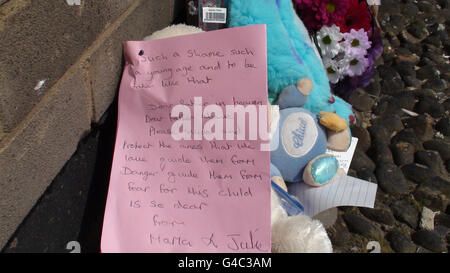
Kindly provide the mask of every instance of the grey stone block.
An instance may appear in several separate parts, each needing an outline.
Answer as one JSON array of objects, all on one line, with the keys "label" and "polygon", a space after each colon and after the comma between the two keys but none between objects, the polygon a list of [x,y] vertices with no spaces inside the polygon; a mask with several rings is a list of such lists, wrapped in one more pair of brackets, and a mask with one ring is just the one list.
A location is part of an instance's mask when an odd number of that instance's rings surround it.
[{"label": "grey stone block", "polygon": [[[69,6],[66,1],[35,1],[11,0],[0,7],[0,118],[4,133],[12,131],[30,112],[45,94],[92,43],[96,40],[98,36],[134,3],[139,3],[139,0],[110,0],[106,1],[82,0],[80,6]],[[38,82],[45,81],[39,89]],[[167,2],[165,1],[144,1],[148,2]]]},{"label": "grey stone block", "polygon": [[85,88],[81,70],[77,70],[56,88],[56,92],[44,102],[28,124],[18,132],[16,136],[0,146],[0,250],[48,186],[77,148],[77,143],[90,128],[90,119],[88,113]]},{"label": "grey stone block", "polygon": [[98,121],[111,103],[117,93],[123,69],[123,42],[130,40],[141,40],[146,36],[169,25],[173,19],[174,7],[174,1],[143,1],[135,10],[131,12],[111,35],[98,48],[91,56],[88,61],[89,73],[89,82],[91,83],[94,108],[94,115],[93,120]]}]

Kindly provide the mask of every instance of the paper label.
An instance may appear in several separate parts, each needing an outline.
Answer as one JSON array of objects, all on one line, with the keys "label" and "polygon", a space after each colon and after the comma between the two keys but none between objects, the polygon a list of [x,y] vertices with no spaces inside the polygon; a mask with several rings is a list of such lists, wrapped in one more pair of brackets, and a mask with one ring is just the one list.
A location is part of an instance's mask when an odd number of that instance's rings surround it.
[{"label": "paper label", "polygon": [[203,7],[203,22],[206,23],[222,23],[222,24],[226,23],[227,12],[227,8],[209,7]]},{"label": "paper label", "polygon": [[342,168],[345,172],[347,174],[352,161],[353,156],[357,145],[358,139],[358,138],[353,137],[352,140],[351,144],[347,151],[343,152],[334,151],[329,149],[327,149],[326,153],[329,154],[334,155],[337,159],[339,163],[340,168]]}]

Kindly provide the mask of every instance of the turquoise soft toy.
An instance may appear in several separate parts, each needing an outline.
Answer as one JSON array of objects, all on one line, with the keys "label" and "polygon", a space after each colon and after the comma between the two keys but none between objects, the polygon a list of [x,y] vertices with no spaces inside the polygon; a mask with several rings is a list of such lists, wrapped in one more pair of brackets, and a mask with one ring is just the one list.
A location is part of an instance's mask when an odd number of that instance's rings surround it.
[{"label": "turquoise soft toy", "polygon": [[259,24],[266,24],[267,30],[268,75],[269,95],[269,102],[274,102],[282,91],[289,86],[296,89],[299,79],[305,78],[310,79],[314,86],[307,102],[303,107],[316,115],[321,111],[333,112],[345,119],[348,125],[355,120],[350,105],[338,97],[331,94],[328,78],[320,58],[316,52],[306,29],[303,23],[296,14],[291,0],[231,0],[229,8],[229,27]]},{"label": "turquoise soft toy", "polygon": [[[333,113],[329,113],[321,111],[319,118],[308,110],[301,107],[306,104],[309,99],[312,85],[310,79],[301,79],[297,85],[301,88],[289,86],[283,90],[276,101],[279,111],[279,115],[271,116],[271,124],[275,121],[274,125],[276,129],[272,135],[271,144],[271,174],[272,180],[276,183],[280,180],[291,182],[304,182],[312,186],[319,186],[324,185],[331,181],[339,169],[339,165],[337,160],[334,156],[325,154],[328,144],[326,129],[329,131],[334,130],[342,132],[348,130],[347,124],[344,120]],[[291,106],[296,104],[296,108]]]}]

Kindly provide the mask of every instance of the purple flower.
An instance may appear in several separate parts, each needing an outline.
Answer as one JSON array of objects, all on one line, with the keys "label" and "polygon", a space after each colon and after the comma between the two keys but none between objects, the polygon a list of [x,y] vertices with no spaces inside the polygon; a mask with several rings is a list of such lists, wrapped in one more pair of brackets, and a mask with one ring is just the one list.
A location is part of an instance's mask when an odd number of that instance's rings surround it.
[{"label": "purple flower", "polygon": [[354,56],[364,56],[367,54],[367,50],[371,47],[371,42],[369,41],[368,34],[363,30],[365,29],[361,29],[357,31],[353,29],[348,33],[343,33],[344,39],[343,45],[346,53],[347,54]]}]

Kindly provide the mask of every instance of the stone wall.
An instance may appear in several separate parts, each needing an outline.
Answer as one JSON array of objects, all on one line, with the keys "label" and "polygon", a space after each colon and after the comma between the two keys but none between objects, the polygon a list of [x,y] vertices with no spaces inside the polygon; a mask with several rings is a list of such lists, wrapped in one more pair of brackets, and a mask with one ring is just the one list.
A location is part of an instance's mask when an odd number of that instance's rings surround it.
[{"label": "stone wall", "polygon": [[0,0],[0,250],[44,191],[74,152],[81,137],[89,131],[92,123],[97,123],[117,93],[123,66],[122,42],[128,40],[138,40],[149,34],[170,24],[173,20],[175,0],[106,0],[102,1],[88,0],[75,1],[71,0],[34,1],[22,0]]}]

